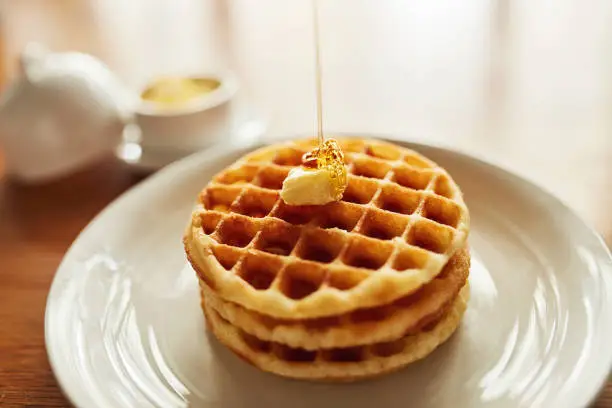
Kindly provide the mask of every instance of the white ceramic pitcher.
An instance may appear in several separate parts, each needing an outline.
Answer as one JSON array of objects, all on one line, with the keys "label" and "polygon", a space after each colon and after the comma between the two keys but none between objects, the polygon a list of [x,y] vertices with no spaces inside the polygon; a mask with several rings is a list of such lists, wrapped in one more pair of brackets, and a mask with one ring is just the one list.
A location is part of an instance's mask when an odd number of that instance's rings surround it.
[{"label": "white ceramic pitcher", "polygon": [[111,71],[101,62],[90,55],[75,52],[53,53],[38,44],[28,44],[21,56],[22,75],[6,89],[0,102],[0,144],[4,152],[7,172],[11,175],[28,182],[42,181],[67,174],[113,151],[119,142],[125,124],[131,121],[132,108],[128,93],[119,83]]}]

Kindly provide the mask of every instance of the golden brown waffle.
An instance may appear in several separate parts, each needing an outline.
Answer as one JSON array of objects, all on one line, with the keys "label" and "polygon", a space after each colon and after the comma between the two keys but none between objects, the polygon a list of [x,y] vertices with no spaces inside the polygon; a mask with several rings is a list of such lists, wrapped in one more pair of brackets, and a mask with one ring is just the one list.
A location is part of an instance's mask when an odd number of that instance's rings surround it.
[{"label": "golden brown waffle", "polygon": [[458,326],[465,310],[469,296],[469,286],[466,284],[447,311],[435,324],[425,328],[420,332],[389,342],[372,344],[367,346],[310,351],[302,349],[288,347],[282,344],[263,341],[250,335],[226,321],[212,308],[206,302],[206,298],[202,297],[202,306],[209,326],[217,338],[231,350],[247,362],[265,371],[292,378],[319,381],[352,381],[377,376],[397,370],[428,355],[449,338]]},{"label": "golden brown waffle", "polygon": [[469,229],[469,216],[459,188],[445,170],[414,151],[374,140],[339,139],[348,169],[348,185],[342,201],[322,206],[288,206],[278,197],[282,182],[292,167],[299,165],[302,157],[313,145],[310,140],[268,146],[247,155],[215,176],[202,192],[183,241],[188,257],[201,279],[222,298],[256,312],[283,319],[306,319],[345,314],[357,309],[374,307],[390,303],[415,291],[436,277],[458,249],[464,247]]},{"label": "golden brown waffle", "polygon": [[359,309],[343,315],[303,320],[276,319],[263,314],[251,311],[231,302],[224,301],[200,280],[202,293],[209,307],[231,324],[238,327],[243,331],[262,340],[279,343],[295,348],[302,348],[308,350],[356,346],[389,341],[415,333],[439,318],[442,313],[452,304],[461,288],[465,285],[469,272],[470,258],[468,249],[460,249],[453,257],[437,277],[414,293],[401,298],[390,304],[373,308]]}]

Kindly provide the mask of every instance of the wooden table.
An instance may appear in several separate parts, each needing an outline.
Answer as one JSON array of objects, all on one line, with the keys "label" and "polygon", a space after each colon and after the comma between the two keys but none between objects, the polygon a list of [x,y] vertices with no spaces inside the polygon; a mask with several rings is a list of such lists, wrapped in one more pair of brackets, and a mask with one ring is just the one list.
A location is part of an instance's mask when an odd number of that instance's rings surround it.
[{"label": "wooden table", "polygon": [[[559,0],[554,5],[527,1],[419,1],[329,0],[321,2],[326,129],[372,133],[390,133],[444,143],[485,157],[541,184],[567,202],[612,244],[612,26],[612,3],[603,1]],[[13,61],[21,48],[28,40],[40,40],[56,50],[74,49],[93,53],[106,61],[129,87],[138,88],[149,75],[182,70],[235,69],[242,80],[241,96],[268,125],[272,136],[314,130],[314,105],[310,5],[306,0],[224,0],[136,1],[22,0],[0,3],[2,38],[8,76],[18,75]],[[2,177],[0,186],[0,406],[67,406],[51,372],[44,348],[43,327],[46,296],[55,270],[67,248],[87,222],[114,198],[141,179],[110,157],[68,178],[42,186],[24,186]],[[608,384],[595,406],[612,408],[612,383]]]}]

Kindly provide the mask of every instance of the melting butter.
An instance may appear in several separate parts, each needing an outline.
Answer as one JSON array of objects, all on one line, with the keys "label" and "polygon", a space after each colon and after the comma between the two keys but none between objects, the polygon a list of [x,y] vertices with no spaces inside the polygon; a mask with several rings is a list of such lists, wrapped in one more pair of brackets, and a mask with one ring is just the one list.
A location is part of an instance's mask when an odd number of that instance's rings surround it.
[{"label": "melting butter", "polygon": [[290,205],[321,205],[340,200],[347,186],[347,174],[344,162],[344,156],[336,141],[328,138],[323,145],[306,154],[303,159],[304,165],[291,170],[284,182],[280,195],[283,200]]},{"label": "melting butter", "polygon": [[218,80],[210,78],[169,77],[165,78],[160,78],[152,82],[141,94],[141,99],[161,105],[174,106],[179,106],[212,92],[217,89],[221,85]]}]

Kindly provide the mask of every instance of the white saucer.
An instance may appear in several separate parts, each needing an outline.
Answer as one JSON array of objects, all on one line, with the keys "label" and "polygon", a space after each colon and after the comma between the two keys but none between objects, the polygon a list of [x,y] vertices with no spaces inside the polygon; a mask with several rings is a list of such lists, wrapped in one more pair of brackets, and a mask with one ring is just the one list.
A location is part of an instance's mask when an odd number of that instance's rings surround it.
[{"label": "white saucer", "polygon": [[[133,171],[139,173],[150,173],[158,170],[172,163],[197,152],[197,150],[179,149],[156,149],[144,147],[137,141],[138,137],[128,136],[115,150],[115,156]],[[265,133],[266,127],[263,122],[254,120],[243,123],[234,132],[228,132],[228,136],[223,142],[237,148],[247,147],[259,142]],[[131,130],[128,132],[139,132],[136,130]],[[212,142],[210,147],[215,146]]]},{"label": "white saucer", "polygon": [[48,300],[46,316],[46,344],[52,367],[65,393],[79,407],[171,407],[192,406],[209,408],[262,407],[276,408],[375,407],[582,407],[591,402],[607,377],[612,361],[612,258],[599,237],[558,200],[532,184],[497,167],[461,153],[442,148],[415,144],[411,146],[444,165],[463,188],[472,217],[471,248],[474,256],[471,277],[472,297],[461,328],[449,341],[424,360],[401,371],[377,380],[349,385],[320,385],[286,380],[261,372],[236,358],[206,334],[194,272],[186,265],[181,238],[197,193],[217,171],[244,153],[228,146],[217,147],[171,165],[126,193],[100,214],[80,235],[59,267]]}]

